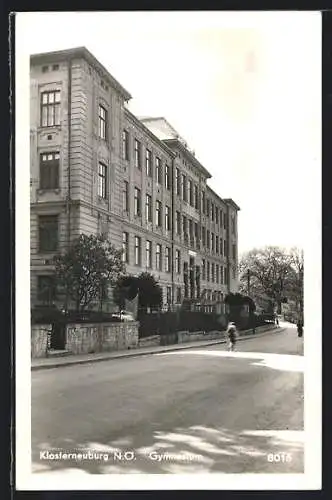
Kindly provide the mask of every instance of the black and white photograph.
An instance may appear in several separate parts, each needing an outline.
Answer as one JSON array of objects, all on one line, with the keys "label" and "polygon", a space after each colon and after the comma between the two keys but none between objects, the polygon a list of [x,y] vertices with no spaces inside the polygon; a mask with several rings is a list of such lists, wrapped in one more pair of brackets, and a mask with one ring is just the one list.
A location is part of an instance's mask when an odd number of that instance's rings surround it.
[{"label": "black and white photograph", "polygon": [[321,485],[321,20],[320,12],[271,11],[97,12],[23,12],[15,14],[16,146],[16,477],[17,489],[222,489],[319,489]]}]

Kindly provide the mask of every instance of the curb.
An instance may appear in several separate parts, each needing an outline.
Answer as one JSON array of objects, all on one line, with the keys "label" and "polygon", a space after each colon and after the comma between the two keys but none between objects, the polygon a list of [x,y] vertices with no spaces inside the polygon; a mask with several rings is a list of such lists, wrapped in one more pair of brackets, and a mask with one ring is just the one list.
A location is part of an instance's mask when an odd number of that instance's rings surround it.
[{"label": "curb", "polygon": [[[91,359],[83,359],[70,361],[70,360],[63,362],[55,362],[52,364],[48,364],[31,366],[31,371],[36,371],[55,368],[72,366],[75,365],[93,363],[127,358],[147,356],[153,354],[158,354],[181,350],[184,349],[191,349],[199,347],[205,347],[218,344],[226,344],[227,342],[224,338],[219,340],[215,339],[207,340],[206,343],[198,345],[194,345],[188,342],[189,345],[183,344],[175,344],[174,347],[167,349],[163,349],[156,351],[138,352],[132,351],[117,355],[110,354],[110,356]],[[276,330],[280,333],[287,328],[279,327],[280,328],[270,329],[253,334],[246,334],[239,336],[237,340],[240,341],[258,338]]]}]

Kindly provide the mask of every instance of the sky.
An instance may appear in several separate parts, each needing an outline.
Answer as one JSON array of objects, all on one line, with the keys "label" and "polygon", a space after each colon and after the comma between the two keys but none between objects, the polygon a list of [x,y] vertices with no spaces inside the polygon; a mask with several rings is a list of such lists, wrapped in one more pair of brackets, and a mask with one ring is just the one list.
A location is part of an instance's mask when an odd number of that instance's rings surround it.
[{"label": "sky", "polygon": [[187,142],[199,160],[211,174],[210,186],[223,198],[232,198],[241,208],[238,221],[239,255],[253,248],[274,245],[289,248],[293,246],[304,247],[308,228],[318,222],[321,159],[321,21],[319,12],[218,12],[158,12],[19,13],[16,23],[17,50],[22,58],[28,60],[30,54],[85,46],[133,96],[128,108],[137,116],[164,116]]}]

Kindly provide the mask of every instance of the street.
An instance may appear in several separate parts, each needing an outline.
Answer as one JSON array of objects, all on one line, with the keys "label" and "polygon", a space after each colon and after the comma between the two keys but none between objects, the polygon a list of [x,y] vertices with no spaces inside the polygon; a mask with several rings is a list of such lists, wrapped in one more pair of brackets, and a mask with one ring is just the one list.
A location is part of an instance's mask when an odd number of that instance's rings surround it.
[{"label": "street", "polygon": [[[238,342],[236,352],[229,354],[224,344],[123,359],[32,372],[32,471],[41,473],[54,471],[90,473],[204,473],[208,472],[241,473],[302,473],[304,464],[303,447],[303,339],[297,337],[297,329],[288,324],[286,330],[281,329],[257,338],[251,338]],[[69,457],[64,454],[83,453],[84,457]]]}]

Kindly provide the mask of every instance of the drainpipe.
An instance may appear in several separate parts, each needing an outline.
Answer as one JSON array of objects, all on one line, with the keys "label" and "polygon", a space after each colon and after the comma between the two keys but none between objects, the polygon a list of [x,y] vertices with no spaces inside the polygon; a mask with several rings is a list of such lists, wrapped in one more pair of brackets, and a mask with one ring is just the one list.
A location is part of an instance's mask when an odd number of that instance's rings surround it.
[{"label": "drainpipe", "polygon": [[[71,110],[72,100],[72,60],[71,57],[68,61],[68,69],[67,106],[68,106],[67,113],[68,130],[67,161],[67,193],[66,202],[67,224],[67,247],[69,248],[71,240],[71,124],[72,114]],[[69,300],[68,289],[66,293],[65,311],[68,311],[68,304]]]},{"label": "drainpipe", "polygon": [[175,257],[174,244],[174,217],[175,211],[174,213],[175,205],[175,191],[174,193],[175,186],[174,179],[175,181],[175,176],[174,172],[175,168],[175,163],[174,158],[172,158],[171,181],[171,237],[171,270],[172,290],[171,303],[173,306],[174,302],[175,285],[174,280],[174,261]]},{"label": "drainpipe", "polygon": [[227,247],[227,257],[226,255],[227,263],[227,285],[228,295],[230,292],[230,280],[231,276],[230,267],[230,230],[229,217],[230,213],[229,206],[227,203],[227,220],[226,227]]},{"label": "drainpipe", "polygon": [[72,102],[72,61],[73,60],[69,59],[68,64],[68,90],[67,88],[68,95],[68,99],[67,103],[68,107],[68,112],[67,116],[68,122],[68,140],[67,163],[67,206],[66,204],[67,211],[67,236],[68,248],[71,240],[71,181],[71,124],[72,114],[71,110]]}]

